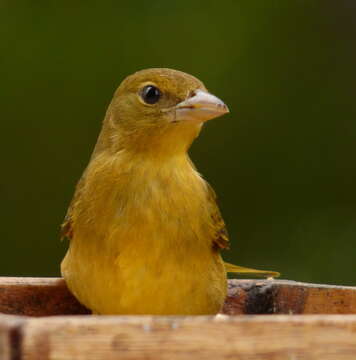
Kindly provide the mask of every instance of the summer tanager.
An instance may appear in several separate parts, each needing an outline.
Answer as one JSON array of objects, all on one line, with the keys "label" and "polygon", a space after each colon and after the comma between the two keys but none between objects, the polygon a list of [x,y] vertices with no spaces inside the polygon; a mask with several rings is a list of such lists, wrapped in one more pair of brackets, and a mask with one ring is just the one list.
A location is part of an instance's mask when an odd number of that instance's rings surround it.
[{"label": "summer tanager", "polygon": [[229,112],[227,106],[219,99],[208,92],[203,83],[191,75],[170,69],[148,69],[136,73],[126,78],[118,88],[107,111],[99,137],[88,166],[79,182],[62,227],[62,235],[70,239],[69,249],[61,265],[61,271],[69,288],[79,301],[95,313],[102,314],[216,314],[221,309],[227,292],[226,272],[239,272],[274,276],[278,273],[248,269],[224,263],[220,254],[221,250],[229,247],[228,235],[212,189],[196,170],[187,153],[192,142],[199,134],[205,122]]}]

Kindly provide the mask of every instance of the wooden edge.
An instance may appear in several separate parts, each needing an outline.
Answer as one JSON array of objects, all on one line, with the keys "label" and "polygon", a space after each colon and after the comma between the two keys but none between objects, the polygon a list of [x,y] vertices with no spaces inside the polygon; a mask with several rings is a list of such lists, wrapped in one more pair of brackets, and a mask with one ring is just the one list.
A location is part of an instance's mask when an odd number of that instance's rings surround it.
[{"label": "wooden edge", "polygon": [[21,335],[22,327],[25,321],[25,317],[6,315],[0,315],[0,360],[21,360]]},{"label": "wooden edge", "polygon": [[58,286],[62,286],[64,282],[63,278],[53,277],[0,277],[0,285],[9,286],[46,286],[44,287],[52,286],[56,287]]},{"label": "wooden edge", "polygon": [[88,314],[91,312],[80,304],[69,291],[63,279],[59,278],[12,278],[0,277],[0,313],[19,315],[34,316],[64,315],[69,314]]},{"label": "wooden edge", "polygon": [[356,314],[356,287],[312,284],[285,280],[229,280],[228,289],[228,295],[223,309],[223,313],[231,315],[244,314]]},{"label": "wooden edge", "polygon": [[187,317],[85,316],[61,316],[46,318],[27,318],[22,327],[22,334],[20,352],[26,360],[36,360],[59,359],[63,360],[82,359],[88,360],[141,359],[151,360],[212,359],[243,359],[256,360],[269,359],[278,360],[295,359],[354,360],[356,352],[356,315],[298,315],[250,316]]},{"label": "wooden edge", "polygon": [[[285,280],[237,280],[233,279],[228,281],[228,295],[222,313],[230,315],[246,314],[356,314],[356,287],[311,284]],[[76,314],[90,314],[89,310],[82,306],[69,292],[63,279],[59,278],[22,278],[0,277],[0,313],[33,316],[65,315]]]}]

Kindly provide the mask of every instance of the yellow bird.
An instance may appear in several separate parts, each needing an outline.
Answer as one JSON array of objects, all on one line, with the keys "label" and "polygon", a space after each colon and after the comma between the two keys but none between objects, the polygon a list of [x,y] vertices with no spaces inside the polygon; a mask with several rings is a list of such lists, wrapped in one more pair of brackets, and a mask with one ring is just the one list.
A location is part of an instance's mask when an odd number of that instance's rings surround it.
[{"label": "yellow bird", "polygon": [[[227,291],[226,272],[258,272],[222,262],[220,251],[229,247],[227,232],[215,200],[214,192],[196,170],[187,153],[192,142],[199,134],[204,123],[208,120],[229,112],[228,108],[221,100],[208,92],[203,83],[191,75],[170,69],[150,69],[137,72],[124,80],[117,90],[107,111],[101,132],[87,168],[79,182],[62,227],[62,235],[70,239],[69,249],[61,265],[62,274],[69,288],[80,302],[97,314],[128,314],[183,315],[216,314],[222,307]],[[276,275],[276,273],[261,271],[263,275]]]}]

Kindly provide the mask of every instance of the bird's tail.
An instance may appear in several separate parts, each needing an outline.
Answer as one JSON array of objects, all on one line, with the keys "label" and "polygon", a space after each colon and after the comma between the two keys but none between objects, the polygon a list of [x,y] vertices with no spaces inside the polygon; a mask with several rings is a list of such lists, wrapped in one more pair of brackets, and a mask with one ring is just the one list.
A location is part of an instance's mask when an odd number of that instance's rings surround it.
[{"label": "bird's tail", "polygon": [[224,261],[226,272],[229,273],[234,273],[252,276],[257,277],[279,277],[281,273],[277,272],[260,270],[249,268],[244,267],[225,262]]}]

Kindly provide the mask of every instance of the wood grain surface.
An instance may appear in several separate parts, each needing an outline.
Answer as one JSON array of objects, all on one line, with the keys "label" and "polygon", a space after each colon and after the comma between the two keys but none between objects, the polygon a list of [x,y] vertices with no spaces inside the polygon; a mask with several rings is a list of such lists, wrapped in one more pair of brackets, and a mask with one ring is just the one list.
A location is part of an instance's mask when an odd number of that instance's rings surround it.
[{"label": "wood grain surface", "polygon": [[15,316],[4,315],[0,315],[0,360],[22,360],[21,354],[22,340],[21,334],[25,319],[23,317]]},{"label": "wood grain surface", "polygon": [[[326,285],[311,284],[285,280],[229,280],[228,287],[228,295],[222,312],[229,315],[248,314],[356,314],[356,287],[349,287]],[[0,313],[33,316],[65,315],[70,314],[87,314],[91,312],[78,302],[68,290],[62,278],[14,278],[0,277]]]},{"label": "wood grain surface", "polygon": [[44,318],[28,318],[23,328],[20,344],[21,359],[32,360],[132,360],[136,359],[153,360],[213,359],[264,360],[354,360],[356,355],[356,315],[278,315],[268,316],[246,315],[244,316],[226,316],[222,318],[206,317],[123,317],[91,316],[76,316]]},{"label": "wood grain surface", "polygon": [[63,279],[59,278],[41,278],[19,277],[0,277],[0,313],[20,315],[35,316],[63,315],[70,314],[87,314],[91,312],[82,306],[72,295],[67,288]]},{"label": "wood grain surface", "polygon": [[69,292],[63,280],[58,278],[0,278],[0,314],[0,347],[0,360],[131,360],[135,359],[156,360],[206,359],[263,360],[356,360],[356,314],[356,292],[356,287],[308,284],[284,280],[229,280],[229,291],[223,310],[224,315],[205,317],[100,316],[84,315],[89,313]]},{"label": "wood grain surface", "polygon": [[223,313],[231,315],[244,314],[356,314],[356,287],[313,284],[284,280],[229,280],[228,289],[228,295],[223,309]]}]

